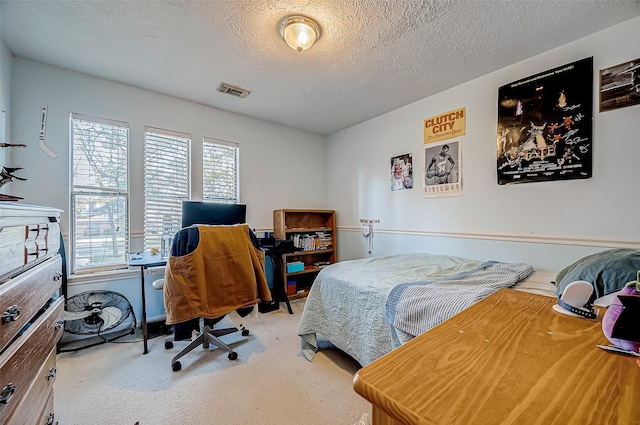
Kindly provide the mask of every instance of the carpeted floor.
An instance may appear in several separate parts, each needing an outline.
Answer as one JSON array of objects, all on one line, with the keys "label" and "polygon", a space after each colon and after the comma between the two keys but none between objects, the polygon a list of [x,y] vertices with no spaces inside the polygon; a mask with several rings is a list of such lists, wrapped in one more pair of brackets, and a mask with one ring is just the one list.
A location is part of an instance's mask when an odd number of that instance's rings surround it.
[{"label": "carpeted floor", "polygon": [[224,337],[238,354],[238,360],[230,361],[222,350],[198,348],[181,359],[182,371],[172,372],[170,360],[186,343],[177,343],[173,349],[165,350],[162,336],[149,340],[149,354],[143,355],[143,343],[133,336],[120,339],[117,343],[108,343],[75,352],[58,354],[55,390],[55,419],[62,425],[121,425],[206,424],[227,425],[260,424],[351,425],[357,423],[364,413],[370,412],[370,405],[352,390],[352,378],[360,365],[336,349],[322,349],[310,363],[301,354],[297,327],[305,299],[292,302],[295,315],[289,315],[283,303],[279,310],[243,319],[242,323],[251,331],[247,338],[236,334]]}]

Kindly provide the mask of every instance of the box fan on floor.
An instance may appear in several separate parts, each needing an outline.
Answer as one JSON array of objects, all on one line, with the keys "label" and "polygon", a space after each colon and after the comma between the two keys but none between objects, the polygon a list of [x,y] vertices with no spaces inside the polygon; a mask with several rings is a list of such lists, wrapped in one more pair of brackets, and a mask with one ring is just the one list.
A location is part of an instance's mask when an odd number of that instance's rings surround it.
[{"label": "box fan on floor", "polygon": [[[94,290],[73,295],[67,299],[63,318],[65,322],[64,327],[65,333],[72,335],[64,335],[58,348],[58,352],[75,351],[118,339],[124,336],[134,334],[137,323],[134,311],[129,301],[121,294],[113,291],[103,290]],[[87,338],[79,338],[73,336],[83,336]]]}]

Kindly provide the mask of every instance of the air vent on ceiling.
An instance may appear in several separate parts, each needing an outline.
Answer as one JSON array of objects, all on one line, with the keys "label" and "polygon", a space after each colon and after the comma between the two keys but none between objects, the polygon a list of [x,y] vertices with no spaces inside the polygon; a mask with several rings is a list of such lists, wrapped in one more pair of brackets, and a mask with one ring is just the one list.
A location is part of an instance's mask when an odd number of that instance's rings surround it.
[{"label": "air vent on ceiling", "polygon": [[217,89],[217,91],[235,96],[242,98],[247,97],[250,93],[250,91],[237,86],[222,82]]}]

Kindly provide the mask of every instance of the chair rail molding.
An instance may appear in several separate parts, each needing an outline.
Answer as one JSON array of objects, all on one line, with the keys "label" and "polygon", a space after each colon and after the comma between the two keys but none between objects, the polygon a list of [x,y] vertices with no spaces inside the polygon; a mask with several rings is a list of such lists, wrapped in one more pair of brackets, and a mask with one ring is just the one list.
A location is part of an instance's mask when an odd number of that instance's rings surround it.
[{"label": "chair rail molding", "polygon": [[[433,231],[413,229],[387,229],[376,227],[376,233],[381,234],[421,236],[436,237],[501,241],[564,245],[596,247],[615,248],[623,248],[640,249],[640,242],[636,241],[592,238],[584,238],[553,235],[535,235],[499,233],[465,232],[443,231]],[[362,229],[360,226],[356,227],[347,226],[343,227],[338,226],[337,230],[340,231],[361,233]]]}]

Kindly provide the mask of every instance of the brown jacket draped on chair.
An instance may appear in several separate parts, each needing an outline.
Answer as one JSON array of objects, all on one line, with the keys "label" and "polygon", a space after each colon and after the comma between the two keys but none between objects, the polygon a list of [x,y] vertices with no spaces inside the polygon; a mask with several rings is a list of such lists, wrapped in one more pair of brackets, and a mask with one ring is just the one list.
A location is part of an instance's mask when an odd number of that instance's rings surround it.
[{"label": "brown jacket draped on chair", "polygon": [[[200,317],[211,319],[219,318],[237,309],[257,304],[260,300],[271,301],[271,294],[267,284],[264,268],[265,253],[252,244],[248,224],[229,226],[197,225],[197,233],[193,233],[197,242],[195,249],[184,255],[174,255],[173,249],[167,264],[163,289],[167,324],[174,324]],[[182,232],[190,228],[180,230],[176,237]]]}]

